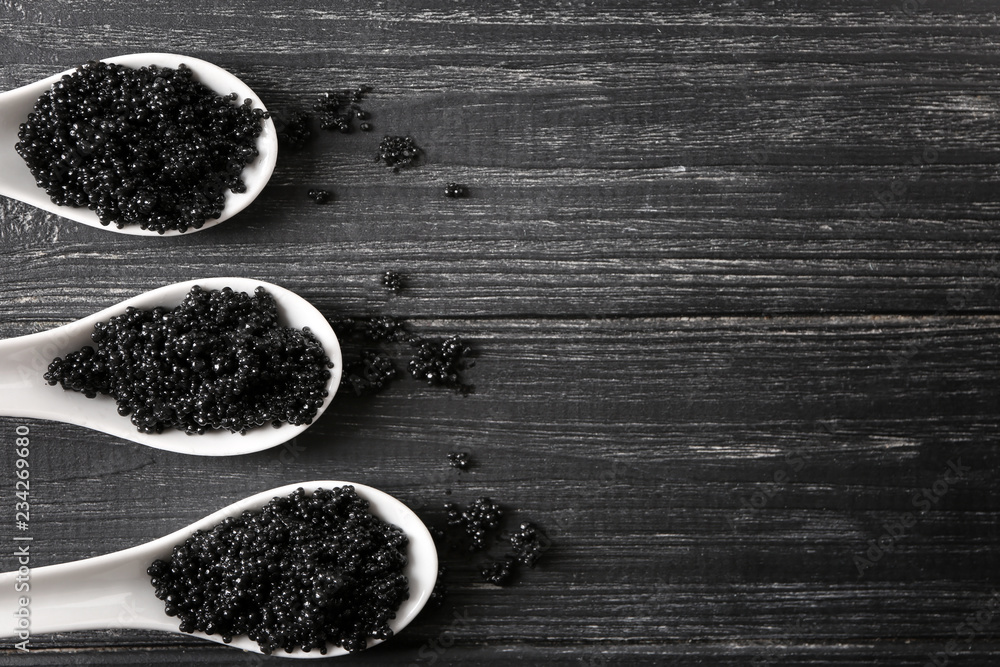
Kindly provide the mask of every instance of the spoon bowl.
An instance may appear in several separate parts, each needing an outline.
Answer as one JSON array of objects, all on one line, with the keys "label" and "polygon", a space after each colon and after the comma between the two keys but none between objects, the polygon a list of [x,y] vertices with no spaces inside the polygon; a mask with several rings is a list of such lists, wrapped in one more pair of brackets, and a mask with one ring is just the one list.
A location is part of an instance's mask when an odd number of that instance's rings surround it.
[{"label": "spoon bowl", "polygon": [[[219,218],[207,220],[201,228],[184,231],[169,230],[162,233],[141,229],[136,225],[129,225],[119,229],[114,224],[102,225],[96,213],[88,208],[77,208],[54,204],[44,190],[38,187],[26,164],[14,149],[20,125],[26,121],[38,98],[63,76],[75,72],[74,68],[28,85],[0,94],[0,194],[22,201],[54,214],[91,226],[123,234],[151,236],[174,236],[204,230],[228,219],[246,208],[264,188],[274,169],[277,156],[277,135],[273,120],[265,119],[262,123],[262,132],[256,139],[257,157],[243,169],[241,176],[246,185],[246,191],[241,193],[226,192],[226,202]],[[240,100],[251,98],[254,107],[267,111],[259,97],[242,81],[222,68],[200,59],[168,53],[139,53],[103,59],[104,62],[136,68],[153,64],[174,69],[183,63],[193,71],[194,78],[218,94],[223,96],[235,92]]]},{"label": "spoon bowl", "polygon": [[[16,592],[17,571],[0,574],[0,613],[6,619],[18,619],[18,609],[28,609],[31,635],[55,632],[122,628],[166,631],[223,643],[221,636],[201,633],[180,633],[178,619],[166,615],[163,602],[156,598],[147,569],[157,559],[168,560],[174,546],[182,544],[197,530],[209,530],[226,518],[238,516],[245,510],[259,510],[275,497],[287,496],[300,487],[309,492],[351,485],[368,504],[371,513],[400,529],[408,536],[406,574],[410,596],[402,604],[389,624],[395,636],[416,617],[429,599],[437,578],[438,560],[433,539],[424,524],[406,505],[386,493],[364,485],[338,481],[314,481],[283,486],[248,497],[175,532],[151,542],[110,554],[68,563],[30,569],[30,592]],[[327,655],[295,649],[292,653],[278,652],[273,654],[296,658],[315,658],[345,655],[344,648],[328,646]],[[229,646],[260,653],[257,643],[244,636],[234,638]],[[0,624],[0,637],[16,637],[16,621]],[[21,604],[20,597],[28,597],[27,604]],[[14,548],[30,543],[17,541]],[[369,647],[381,642],[369,639]]]},{"label": "spoon bowl", "polygon": [[238,292],[252,293],[256,287],[263,286],[276,300],[280,325],[301,329],[307,326],[318,339],[334,365],[326,388],[327,394],[313,421],[319,418],[330,404],[339,386],[342,370],[342,358],[338,340],[327,319],[308,302],[287,289],[261,281],[242,278],[209,278],[172,284],[136,296],[82,319],[48,331],[0,341],[0,412],[3,416],[46,419],[79,425],[159,449],[186,454],[210,456],[228,456],[256,452],[281,444],[301,434],[309,425],[282,424],[279,428],[264,426],[249,430],[244,436],[224,430],[211,430],[202,435],[189,435],[179,429],[168,429],[161,433],[147,434],[139,432],[129,419],[118,414],[115,399],[102,394],[90,399],[78,392],[65,390],[59,385],[49,386],[42,376],[53,359],[92,344],[91,336],[95,324],[125,312],[129,306],[148,310],[160,306],[172,308],[180,304],[193,286],[217,290],[227,286]]}]

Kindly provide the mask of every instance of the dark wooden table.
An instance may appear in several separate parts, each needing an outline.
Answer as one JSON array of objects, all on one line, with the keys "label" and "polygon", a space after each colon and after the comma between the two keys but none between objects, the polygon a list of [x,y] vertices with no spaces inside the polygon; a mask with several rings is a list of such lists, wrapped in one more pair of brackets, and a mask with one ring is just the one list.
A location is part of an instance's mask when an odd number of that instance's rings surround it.
[{"label": "dark wooden table", "polygon": [[[374,398],[339,394],[329,412],[291,446],[231,459],[177,456],[57,423],[0,418],[0,568],[12,569],[14,439],[17,426],[30,427],[34,566],[100,555],[151,540],[246,495],[288,483],[322,478],[360,481],[398,496],[431,522],[442,519],[442,503],[488,496],[505,505],[512,520],[543,525],[552,543],[538,566],[502,590],[478,581],[477,562],[450,556],[449,597],[387,644],[334,664],[793,665],[996,665],[1000,660],[997,551],[1000,300],[1000,131],[1000,30],[994,1],[853,0],[837,3],[678,0],[471,2],[388,0],[212,3],[32,0],[0,3],[0,89],[12,88],[93,58],[143,51],[177,52],[213,61],[243,78],[276,111],[305,107],[321,92],[370,83],[374,133],[321,134],[300,153],[283,152],[269,187],[247,212],[211,230],[175,238],[137,238],[86,227],[0,199],[0,336],[13,337],[60,325],[138,292],[180,280],[219,275],[245,276],[283,284],[333,316],[393,315],[429,338],[461,333],[478,351],[473,394],[460,395],[403,378]],[[181,636],[122,630],[34,636],[27,656],[3,646],[2,665],[256,665],[260,657]],[[382,134],[410,135],[425,151],[419,166],[396,174],[371,160]],[[378,282],[387,268],[407,275],[407,289],[393,297]],[[468,450],[475,465],[464,473],[447,466],[446,453]],[[306,193],[317,186],[334,191],[336,201],[317,206]],[[467,200],[443,197],[449,180],[469,186]]]}]

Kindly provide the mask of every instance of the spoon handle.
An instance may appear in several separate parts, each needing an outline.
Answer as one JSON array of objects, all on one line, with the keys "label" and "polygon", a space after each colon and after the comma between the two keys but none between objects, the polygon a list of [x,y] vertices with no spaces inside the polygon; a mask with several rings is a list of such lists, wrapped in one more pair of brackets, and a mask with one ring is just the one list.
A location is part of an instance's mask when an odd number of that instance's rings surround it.
[{"label": "spoon handle", "polygon": [[69,410],[84,411],[89,407],[85,401],[81,407],[78,401],[67,401],[62,388],[49,386],[43,377],[50,362],[68,349],[70,345],[79,342],[83,332],[89,333],[89,326],[80,327],[73,323],[52,330],[0,341],[0,414],[5,416],[49,419],[64,421],[68,404]]},{"label": "spoon handle", "polygon": [[15,559],[22,564],[21,570],[0,574],[0,617],[13,620],[0,623],[0,637],[24,638],[18,631],[28,630],[31,635],[54,632],[101,629],[134,628],[172,630],[176,631],[178,623],[163,614],[163,603],[156,598],[145,569],[149,566],[143,559],[130,556],[128,550],[75,562],[29,569],[25,562],[31,563],[31,541],[15,542]]},{"label": "spoon handle", "polygon": [[47,385],[43,377],[49,363],[60,352],[51,331],[0,341],[0,411],[7,416],[31,417],[34,408],[45,409],[44,403],[37,400],[37,390]]}]

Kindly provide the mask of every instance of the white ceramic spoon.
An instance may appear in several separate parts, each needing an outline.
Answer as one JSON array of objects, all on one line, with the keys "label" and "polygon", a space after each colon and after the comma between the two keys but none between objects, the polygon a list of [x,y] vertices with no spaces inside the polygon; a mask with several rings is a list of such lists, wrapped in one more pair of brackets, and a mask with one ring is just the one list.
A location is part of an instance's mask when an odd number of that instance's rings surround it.
[{"label": "white ceramic spoon", "polygon": [[[30,569],[28,582],[30,591],[15,592],[18,571],[0,574],[0,616],[6,620],[0,624],[0,637],[15,637],[16,612],[26,606],[32,636],[46,633],[119,628],[159,630],[181,634],[178,620],[164,614],[164,603],[156,598],[146,570],[156,559],[168,559],[174,546],[184,542],[197,530],[208,530],[230,516],[236,516],[245,510],[259,510],[274,497],[287,496],[300,487],[308,491],[352,485],[360,496],[369,502],[371,513],[400,528],[408,537],[407,562],[404,572],[408,579],[409,597],[400,607],[389,625],[395,636],[412,621],[428,601],[436,580],[438,559],[433,539],[422,521],[401,502],[388,494],[367,486],[339,481],[314,481],[280,487],[246,498],[178,531],[149,543],[106,555],[69,563]],[[257,643],[244,636],[233,638],[230,646],[260,653]],[[318,651],[303,652],[297,649],[291,654],[278,650],[274,655],[298,658],[324,658]],[[330,646],[325,657],[345,655],[345,649]],[[221,637],[198,632],[191,635],[222,643]],[[31,542],[14,542],[12,549]],[[21,605],[21,597],[28,598],[26,605]],[[369,647],[381,642],[370,639]]]},{"label": "white ceramic spoon", "polygon": [[[174,229],[161,234],[130,225],[120,229],[115,225],[102,226],[96,213],[88,208],[76,208],[54,204],[44,190],[38,187],[23,160],[14,149],[20,124],[26,121],[38,98],[63,76],[74,72],[75,68],[28,85],[0,94],[0,194],[25,202],[52,213],[90,226],[124,234],[154,236],[174,236],[182,233]],[[175,69],[183,63],[191,69],[196,79],[220,95],[237,92],[239,102],[249,97],[255,108],[267,111],[258,96],[243,82],[222,68],[200,59],[165,53],[143,53],[106,58],[105,62],[136,68],[153,64]],[[226,202],[219,218],[207,221],[199,230],[189,229],[186,234],[206,229],[228,219],[248,206],[263,189],[272,174],[277,159],[277,134],[272,120],[266,118],[262,125],[262,133],[257,137],[256,146],[259,153],[255,160],[244,168],[242,176],[247,188],[245,193],[226,192]]]},{"label": "white ceramic spoon", "polygon": [[287,441],[302,433],[309,425],[284,424],[278,428],[264,426],[249,430],[244,436],[227,430],[211,430],[202,435],[188,435],[179,429],[169,429],[159,434],[141,434],[127,417],[119,416],[114,398],[102,395],[89,399],[79,392],[65,390],[59,385],[49,386],[42,376],[54,358],[93,344],[91,337],[95,323],[104,322],[132,306],[143,309],[178,306],[194,284],[210,290],[227,287],[250,294],[259,286],[263,286],[275,299],[282,325],[301,329],[307,327],[317,336],[334,366],[327,387],[327,396],[314,421],[326,410],[339,386],[342,370],[342,358],[338,340],[326,318],[308,302],[289,290],[262,281],[243,278],[208,278],[172,284],[144,293],[77,321],[48,331],[0,341],[0,415],[53,420],[79,425],[156,448],[180,453],[210,456],[228,456],[260,451]]}]

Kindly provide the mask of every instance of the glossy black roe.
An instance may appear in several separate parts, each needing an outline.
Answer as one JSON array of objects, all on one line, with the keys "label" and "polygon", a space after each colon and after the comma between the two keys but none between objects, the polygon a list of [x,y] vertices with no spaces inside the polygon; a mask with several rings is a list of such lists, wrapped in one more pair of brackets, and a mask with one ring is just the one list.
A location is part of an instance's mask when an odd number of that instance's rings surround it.
[{"label": "glossy black roe", "polygon": [[389,270],[383,274],[382,281],[383,286],[389,291],[396,294],[400,293],[404,286],[404,278],[399,272]]},{"label": "glossy black roe", "polygon": [[[361,108],[360,104],[372,89],[367,85],[354,89],[325,92],[319,96],[313,106],[313,110],[318,113],[321,128],[342,133],[350,133],[353,128],[353,120],[366,121],[370,118],[370,114]],[[361,129],[366,132],[372,129],[371,123],[365,122],[361,124]]]},{"label": "glossy black roe", "polygon": [[192,70],[183,65],[175,69],[150,66],[137,69],[93,61],[64,76],[38,99],[26,122],[20,125],[16,147],[37,182],[56,205],[93,209],[102,225],[133,226],[161,233],[201,228],[207,220],[220,218],[227,191],[238,193],[247,190],[240,173],[258,154],[256,142],[267,114],[253,107],[250,99],[236,104],[236,94],[220,96],[193,78]]},{"label": "glossy black roe", "polygon": [[319,488],[310,495],[300,488],[287,497],[275,498],[260,511],[244,511],[240,516],[228,518],[208,531],[199,531],[182,544],[175,547],[169,559],[155,561],[147,570],[157,597],[165,602],[165,613],[179,619],[181,632],[199,631],[220,636],[226,644],[239,635],[257,642],[262,652],[305,650],[326,653],[328,643],[353,652],[365,649],[370,639],[387,639],[393,635],[389,625],[400,605],[409,597],[408,581],[405,575],[407,538],[402,531],[371,514],[367,504],[350,485],[329,490]]},{"label": "glossy black roe", "polygon": [[310,189],[307,194],[315,203],[320,204],[326,203],[332,199],[332,193],[326,190],[320,189]]},{"label": "glossy black roe", "polygon": [[467,452],[448,452],[447,457],[451,466],[461,470],[467,470],[470,464],[469,453]]},{"label": "glossy black roe", "polygon": [[421,152],[411,137],[392,136],[386,135],[380,144],[376,158],[376,162],[380,161],[397,172],[402,168],[414,165]]},{"label": "glossy black roe", "polygon": [[408,363],[408,369],[414,379],[423,381],[431,385],[442,385],[458,391],[471,391],[471,386],[462,383],[459,372],[471,365],[469,358],[472,349],[458,335],[450,337],[439,343],[424,340],[420,342],[413,356]]},{"label": "glossy black roe", "polygon": [[273,118],[279,143],[284,146],[293,150],[302,150],[312,135],[309,125],[310,115],[301,111],[295,111],[287,114],[274,114]]},{"label": "glossy black roe", "polygon": [[50,385],[61,384],[64,389],[81,392],[92,399],[99,393],[115,397],[120,415],[128,416],[141,433],[158,433],[173,427],[194,435],[218,428],[240,433],[267,424],[278,426],[285,422],[297,425],[311,423],[326,398],[332,364],[318,339],[307,327],[301,330],[279,325],[276,301],[262,286],[251,296],[231,289],[203,290],[195,285],[177,308],[133,309],[94,326],[93,345],[52,360],[44,377]]},{"label": "glossy black roe", "polygon": [[495,561],[486,566],[481,569],[481,574],[485,582],[498,586],[506,586],[512,583],[516,563],[512,557],[508,555],[501,561]]},{"label": "glossy black roe", "polygon": [[513,552],[513,557],[519,562],[533,569],[545,549],[546,539],[535,525],[529,522],[520,523],[519,530],[512,534],[510,540]]},{"label": "glossy black roe", "polygon": [[449,526],[461,529],[464,533],[463,539],[469,552],[483,551],[489,546],[490,536],[497,528],[503,515],[502,508],[487,497],[482,497],[475,500],[467,510],[462,510],[458,503],[445,503]]},{"label": "glossy black roe", "polygon": [[351,362],[345,366],[340,387],[349,389],[357,396],[370,395],[380,393],[396,375],[396,370],[391,358],[387,354],[371,350],[364,350],[358,359]]}]

